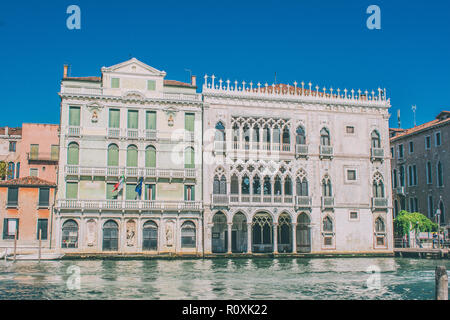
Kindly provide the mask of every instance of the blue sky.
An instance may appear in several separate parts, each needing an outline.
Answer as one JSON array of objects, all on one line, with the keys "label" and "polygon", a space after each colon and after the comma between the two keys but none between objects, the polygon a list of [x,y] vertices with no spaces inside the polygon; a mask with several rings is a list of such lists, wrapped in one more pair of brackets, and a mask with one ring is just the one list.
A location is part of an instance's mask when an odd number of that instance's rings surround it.
[{"label": "blue sky", "polygon": [[[1,63],[0,90],[3,111],[0,120],[0,125],[19,126],[23,122],[59,123],[59,87],[64,63],[71,64],[71,76],[100,75],[100,68],[121,62],[133,56],[154,67],[167,72],[167,78],[189,82],[189,68],[202,81],[204,73],[234,80],[272,83],[277,72],[277,82],[290,83],[303,81],[328,87],[369,90],[385,87],[391,100],[391,126],[396,126],[396,109],[402,109],[402,127],[413,126],[411,105],[417,104],[417,123],[431,120],[443,109],[450,110],[450,3],[446,0],[409,1],[401,0],[356,0],[236,1],[140,1],[45,0],[39,1],[0,1],[0,59]],[[66,9],[71,3],[81,7],[81,30],[68,30],[66,26]],[[381,8],[381,30],[368,30],[366,8],[373,3]]]}]

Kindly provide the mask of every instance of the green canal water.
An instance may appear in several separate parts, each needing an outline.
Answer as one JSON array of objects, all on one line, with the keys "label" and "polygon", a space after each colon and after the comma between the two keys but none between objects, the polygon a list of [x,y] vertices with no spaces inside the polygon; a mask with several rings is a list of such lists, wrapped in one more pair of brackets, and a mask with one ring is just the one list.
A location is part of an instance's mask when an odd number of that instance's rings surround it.
[{"label": "green canal water", "polygon": [[[334,258],[316,259],[284,258],[270,259],[262,258],[248,259],[239,259],[157,260],[91,260],[34,262],[30,261],[0,262],[0,299],[270,299],[392,299],[396,300],[411,299],[434,299],[434,270],[437,265],[445,265],[450,271],[450,260],[405,259],[401,258]],[[380,270],[374,274],[369,270]]]}]

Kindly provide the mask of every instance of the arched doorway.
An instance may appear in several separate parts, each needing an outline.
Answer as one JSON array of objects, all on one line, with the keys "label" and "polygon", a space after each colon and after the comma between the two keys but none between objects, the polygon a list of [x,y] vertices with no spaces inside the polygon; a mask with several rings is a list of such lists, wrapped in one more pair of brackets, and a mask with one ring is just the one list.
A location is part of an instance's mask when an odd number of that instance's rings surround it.
[{"label": "arched doorway", "polygon": [[292,228],[291,219],[288,213],[283,213],[279,216],[278,223],[278,252],[283,253],[293,252],[292,251]]},{"label": "arched doorway", "polygon": [[235,214],[233,218],[232,233],[232,253],[243,253],[247,251],[247,245],[248,247],[247,240],[248,238],[247,233],[247,220],[244,214],[239,212],[240,213]]},{"label": "arched doorway", "polygon": [[309,216],[305,213],[301,213],[298,217],[297,222],[296,238],[297,244],[297,252],[303,252],[301,253],[311,252],[311,239],[310,220]]},{"label": "arched doorway", "polygon": [[62,227],[62,229],[61,248],[78,248],[78,224],[73,220],[68,220],[66,221],[65,221]]},{"label": "arched doorway", "polygon": [[148,221],[144,224],[143,229],[143,242],[142,249],[145,251],[152,251],[152,250],[156,251],[158,247],[158,227],[156,223],[152,221]]},{"label": "arched doorway", "polygon": [[227,219],[224,213],[219,212],[214,215],[213,219],[212,238],[212,253],[226,253],[228,249],[228,236]]},{"label": "arched doorway", "polygon": [[273,252],[273,223],[272,219],[270,215],[266,213],[259,213],[254,216],[252,223],[252,251],[255,253],[262,253]]},{"label": "arched doorway", "polygon": [[115,221],[111,220],[108,220],[103,226],[103,251],[117,251],[118,249],[118,225]]}]

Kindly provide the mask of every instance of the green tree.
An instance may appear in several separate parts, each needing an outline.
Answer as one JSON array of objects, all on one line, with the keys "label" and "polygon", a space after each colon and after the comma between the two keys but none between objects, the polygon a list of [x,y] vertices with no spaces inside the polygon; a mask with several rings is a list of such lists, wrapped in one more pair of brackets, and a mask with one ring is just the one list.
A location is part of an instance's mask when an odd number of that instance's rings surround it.
[{"label": "green tree", "polygon": [[438,230],[438,225],[422,214],[417,212],[413,213],[408,212],[403,210],[399,214],[394,220],[394,231],[397,236],[403,236],[407,234],[414,229],[420,232],[434,232]]},{"label": "green tree", "polygon": [[0,161],[0,179],[2,179],[7,176],[8,172],[9,172],[8,170],[8,166],[6,162],[2,161]]}]

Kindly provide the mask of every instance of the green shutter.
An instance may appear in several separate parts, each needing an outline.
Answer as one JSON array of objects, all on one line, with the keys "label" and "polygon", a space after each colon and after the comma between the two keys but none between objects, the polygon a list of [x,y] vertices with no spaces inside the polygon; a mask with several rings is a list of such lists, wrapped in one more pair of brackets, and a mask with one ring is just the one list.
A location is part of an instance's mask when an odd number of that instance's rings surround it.
[{"label": "green shutter", "polygon": [[112,128],[120,128],[120,110],[114,109],[110,109],[109,112],[109,127]]},{"label": "green shutter", "polygon": [[190,113],[186,113],[185,116],[185,130],[190,132],[194,132],[194,118],[195,120],[194,114]]},{"label": "green shutter", "polygon": [[59,146],[57,145],[51,145],[51,160],[58,160],[59,158]]},{"label": "green shutter", "polygon": [[136,186],[137,185],[131,184],[127,184],[126,187],[126,200],[135,200],[137,194],[135,190]]},{"label": "green shutter", "polygon": [[112,145],[108,147],[108,154],[107,165],[110,166],[114,167],[119,165],[119,150],[117,146],[118,145]]},{"label": "green shutter", "polygon": [[69,107],[69,126],[80,126],[80,107]]},{"label": "green shutter", "polygon": [[119,88],[120,86],[120,79],[118,78],[112,78],[111,81],[111,88]]},{"label": "green shutter", "polygon": [[128,113],[128,128],[131,129],[138,129],[138,111],[136,110],[129,110]]},{"label": "green shutter", "polygon": [[191,200],[194,201],[195,199],[195,186],[192,186],[191,189]]},{"label": "green shutter", "polygon": [[134,146],[129,146],[127,150],[127,167],[137,167],[138,163],[138,151],[136,147]]},{"label": "green shutter", "polygon": [[67,164],[70,165],[78,165],[79,163],[79,148],[78,144],[74,143],[70,143],[68,147]]},{"label": "green shutter", "polygon": [[37,144],[31,144],[30,147],[30,159],[36,160],[38,159],[39,151],[39,145]]},{"label": "green shutter", "polygon": [[147,83],[147,89],[153,91],[156,89],[156,84],[155,80],[148,80]]},{"label": "green shutter", "polygon": [[194,168],[194,155],[195,157],[194,149],[190,147],[185,149],[185,168]]},{"label": "green shutter", "polygon": [[69,199],[77,199],[78,195],[78,183],[74,182],[67,182],[66,187],[66,198]]},{"label": "green shutter", "polygon": [[149,130],[156,130],[156,112],[154,111],[147,111],[146,114],[146,129]]},{"label": "green shutter", "polygon": [[152,146],[150,146],[146,148],[145,163],[146,168],[155,168],[156,166],[156,149]]}]

